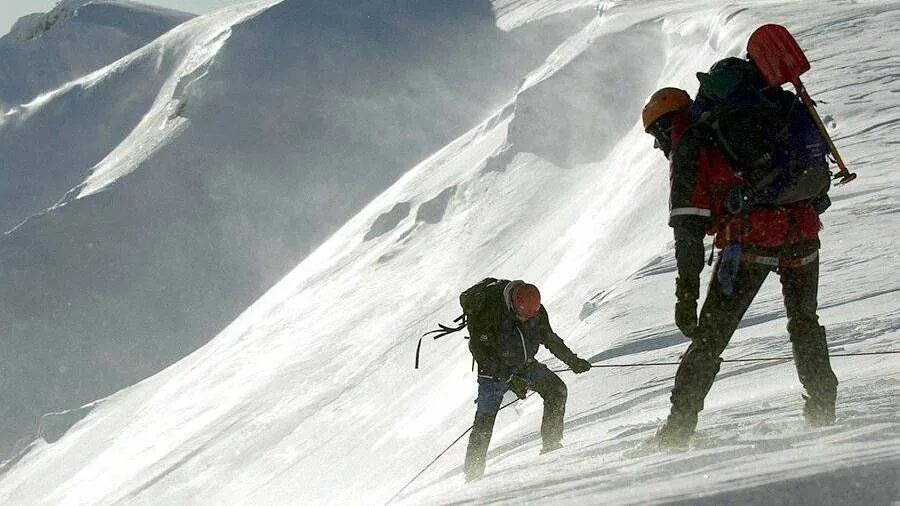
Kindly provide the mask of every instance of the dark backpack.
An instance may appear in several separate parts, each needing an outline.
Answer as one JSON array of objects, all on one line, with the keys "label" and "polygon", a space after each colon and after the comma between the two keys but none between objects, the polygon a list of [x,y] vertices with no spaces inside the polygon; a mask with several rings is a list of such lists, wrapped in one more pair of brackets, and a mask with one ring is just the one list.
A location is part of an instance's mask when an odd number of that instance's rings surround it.
[{"label": "dark backpack", "polygon": [[503,291],[510,281],[502,279],[490,278],[485,278],[460,294],[459,301],[469,330],[469,334],[482,340],[491,339],[499,333],[501,324],[501,318],[503,310]]},{"label": "dark backpack", "polygon": [[415,367],[418,368],[421,343],[423,338],[432,334],[434,339],[468,328],[470,336],[475,336],[482,341],[490,340],[499,333],[501,324],[503,308],[503,290],[510,281],[488,277],[482,280],[460,293],[459,300],[463,313],[453,321],[459,325],[455,327],[439,324],[437,329],[426,333],[420,338],[417,346]]},{"label": "dark backpack", "polygon": [[778,206],[800,201],[813,199],[827,192],[831,177],[826,157],[827,145],[805,107],[795,94],[780,88],[765,90],[766,85],[759,71],[751,62],[738,58],[727,58],[714,64],[709,73],[697,73],[701,84],[692,108],[693,123],[703,129],[706,135],[713,140],[740,177],[748,182],[729,196],[728,207],[730,212],[738,213],[748,206]]}]

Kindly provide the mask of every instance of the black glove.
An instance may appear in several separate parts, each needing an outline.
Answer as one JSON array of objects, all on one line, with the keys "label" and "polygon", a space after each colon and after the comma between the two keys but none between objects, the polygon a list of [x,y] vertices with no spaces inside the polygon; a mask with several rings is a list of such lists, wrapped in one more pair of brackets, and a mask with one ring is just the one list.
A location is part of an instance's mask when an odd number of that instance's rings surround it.
[{"label": "black glove", "polygon": [[592,367],[591,363],[587,360],[576,356],[574,359],[567,364],[571,369],[571,370],[577,374],[583,373],[589,371]]},{"label": "black glove", "polygon": [[520,399],[525,399],[526,397],[528,383],[523,377],[513,374],[505,381],[510,390]]},{"label": "black glove", "polygon": [[692,339],[696,331],[698,325],[697,310],[697,300],[699,297],[699,277],[688,276],[687,280],[680,277],[676,278],[676,290],[675,321],[676,325],[682,332],[687,337]]},{"label": "black glove", "polygon": [[681,301],[677,301],[675,305],[675,321],[676,325],[687,338],[693,339],[697,329],[698,324],[697,311],[697,304],[696,300],[685,300]]}]

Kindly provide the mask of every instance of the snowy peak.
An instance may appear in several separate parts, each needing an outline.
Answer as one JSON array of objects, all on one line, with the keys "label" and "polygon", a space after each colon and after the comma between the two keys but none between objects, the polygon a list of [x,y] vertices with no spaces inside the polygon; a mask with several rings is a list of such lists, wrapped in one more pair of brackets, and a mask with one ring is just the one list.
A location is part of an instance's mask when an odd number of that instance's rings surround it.
[{"label": "snowy peak", "polygon": [[43,36],[52,30],[60,28],[76,17],[80,23],[99,25],[122,29],[133,28],[136,21],[147,27],[154,22],[171,27],[191,18],[191,14],[173,10],[120,0],[62,0],[48,13],[34,13],[21,18],[13,25],[8,35],[12,39],[23,41],[35,39]]},{"label": "snowy peak", "polygon": [[63,24],[74,16],[77,9],[82,6],[92,2],[92,0],[62,0],[52,9],[46,13],[37,13],[29,15],[19,19],[12,27],[9,36],[17,40],[29,40],[40,37],[59,24]]},{"label": "snowy peak", "polygon": [[43,92],[49,91],[69,81],[106,65],[139,48],[174,27],[193,17],[192,14],[119,0],[68,0],[58,3],[50,12],[32,14],[19,19],[8,34],[0,38],[0,109],[26,102]]}]

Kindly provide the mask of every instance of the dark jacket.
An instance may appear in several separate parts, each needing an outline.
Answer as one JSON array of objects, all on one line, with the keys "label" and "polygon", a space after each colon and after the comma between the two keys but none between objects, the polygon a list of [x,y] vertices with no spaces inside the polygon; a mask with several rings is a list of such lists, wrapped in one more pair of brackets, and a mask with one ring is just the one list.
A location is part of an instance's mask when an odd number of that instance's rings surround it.
[{"label": "dark jacket", "polygon": [[673,124],[673,148],[670,158],[670,213],[669,224],[674,230],[676,259],[678,271],[677,295],[679,299],[697,299],[699,292],[699,276],[704,264],[703,236],[707,234],[715,236],[714,244],[721,249],[731,242],[741,243],[744,252],[773,257],[802,256],[819,248],[818,232],[821,226],[818,214],[811,202],[800,202],[780,207],[758,207],[738,215],[730,215],[725,209],[725,198],[730,190],[743,182],[733,171],[725,158],[712,141],[703,131],[694,127],[687,128],[689,117],[679,117]]},{"label": "dark jacket", "polygon": [[703,227],[706,233],[715,236],[715,245],[721,248],[734,241],[751,248],[763,248],[776,249],[788,245],[817,241],[821,224],[815,208],[809,200],[778,207],[753,207],[744,213],[736,215],[729,214],[725,208],[725,200],[730,190],[745,182],[736,175],[723,155],[700,129],[691,127],[682,136],[673,131],[674,146],[671,158],[670,224],[673,228],[686,223],[695,223]]},{"label": "dark jacket", "polygon": [[469,348],[478,364],[478,375],[505,379],[533,362],[540,345],[544,345],[552,354],[568,365],[577,357],[551,328],[547,312],[542,305],[537,316],[525,322],[520,321],[504,304],[501,309],[500,329],[493,336],[486,334],[471,336],[469,344]]}]

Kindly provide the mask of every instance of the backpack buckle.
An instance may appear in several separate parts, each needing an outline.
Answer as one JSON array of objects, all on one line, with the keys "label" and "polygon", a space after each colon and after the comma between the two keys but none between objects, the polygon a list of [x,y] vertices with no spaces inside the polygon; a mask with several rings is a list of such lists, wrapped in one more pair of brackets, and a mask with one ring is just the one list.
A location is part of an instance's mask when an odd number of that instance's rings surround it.
[{"label": "backpack buckle", "polygon": [[733,215],[742,213],[746,208],[749,202],[749,198],[745,193],[744,186],[736,186],[729,191],[725,199],[725,208],[728,213]]}]

